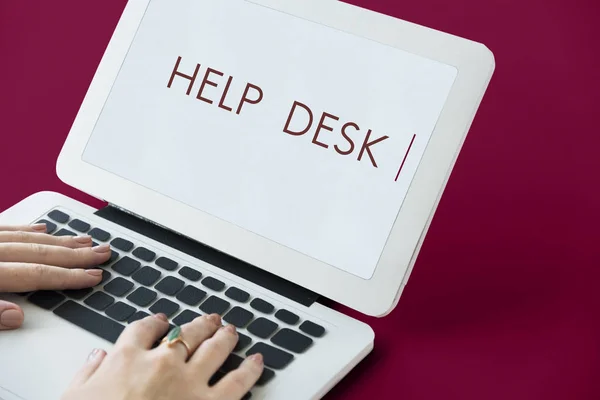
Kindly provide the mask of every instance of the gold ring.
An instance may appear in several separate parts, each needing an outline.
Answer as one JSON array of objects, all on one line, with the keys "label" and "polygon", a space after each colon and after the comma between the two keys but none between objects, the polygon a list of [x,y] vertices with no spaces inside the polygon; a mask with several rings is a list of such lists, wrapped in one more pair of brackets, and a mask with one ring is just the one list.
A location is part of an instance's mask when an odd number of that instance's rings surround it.
[{"label": "gold ring", "polygon": [[169,347],[173,347],[176,343],[180,343],[184,345],[186,349],[189,358],[192,354],[191,349],[188,343],[182,338],[181,333],[181,328],[178,326],[176,326],[162,339],[161,344],[165,344]]}]

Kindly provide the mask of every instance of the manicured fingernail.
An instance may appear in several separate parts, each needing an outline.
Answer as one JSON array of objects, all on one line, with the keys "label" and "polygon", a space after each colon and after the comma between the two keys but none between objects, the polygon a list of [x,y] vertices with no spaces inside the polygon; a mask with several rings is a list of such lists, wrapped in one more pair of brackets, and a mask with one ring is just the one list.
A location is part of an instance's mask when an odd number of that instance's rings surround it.
[{"label": "manicured fingernail", "polygon": [[234,325],[230,324],[227,325],[227,326],[223,328],[226,331],[230,333],[235,334],[236,332],[236,327]]},{"label": "manicured fingernail", "polygon": [[34,224],[30,227],[35,231],[40,232],[45,232],[47,229],[46,224],[42,223],[38,223],[40,224]]},{"label": "manicured fingernail", "polygon": [[219,314],[212,314],[207,317],[207,318],[211,320],[213,322],[218,325],[221,325],[221,318]]},{"label": "manicured fingernail", "polygon": [[7,328],[18,328],[22,324],[23,320],[23,316],[21,312],[13,309],[8,309],[10,310],[6,310],[0,314],[0,325]]},{"label": "manicured fingernail", "polygon": [[83,235],[81,236],[77,236],[73,237],[74,240],[79,243],[84,244],[91,242],[91,236],[87,235]]},{"label": "manicured fingernail", "polygon": [[95,359],[100,353],[100,349],[94,349],[88,356],[88,361],[91,361]]},{"label": "manicured fingernail", "polygon": [[92,248],[94,252],[101,253],[105,253],[109,251],[110,251],[110,245],[106,244],[101,244],[103,245],[96,246]]},{"label": "manicured fingernail", "polygon": [[252,355],[247,358],[260,365],[264,364],[263,363],[263,357],[260,353],[256,353]]},{"label": "manicured fingernail", "polygon": [[99,269],[90,269],[86,270],[87,273],[93,276],[101,276],[103,274],[103,270]]},{"label": "manicured fingernail", "polygon": [[163,313],[157,313],[159,314],[155,314],[154,317],[156,318],[164,321],[167,322],[168,320],[167,316]]}]

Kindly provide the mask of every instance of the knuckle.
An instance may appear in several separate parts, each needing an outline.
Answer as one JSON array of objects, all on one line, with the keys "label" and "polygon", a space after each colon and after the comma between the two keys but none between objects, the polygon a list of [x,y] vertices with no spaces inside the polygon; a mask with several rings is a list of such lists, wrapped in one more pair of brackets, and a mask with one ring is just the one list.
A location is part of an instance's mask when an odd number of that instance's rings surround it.
[{"label": "knuckle", "polygon": [[43,257],[46,256],[47,256],[47,247],[37,243],[30,243],[29,245],[32,252],[37,254]]},{"label": "knuckle", "polygon": [[21,231],[17,231],[15,234],[17,242],[25,243],[29,241],[28,240],[29,237],[26,232]]}]

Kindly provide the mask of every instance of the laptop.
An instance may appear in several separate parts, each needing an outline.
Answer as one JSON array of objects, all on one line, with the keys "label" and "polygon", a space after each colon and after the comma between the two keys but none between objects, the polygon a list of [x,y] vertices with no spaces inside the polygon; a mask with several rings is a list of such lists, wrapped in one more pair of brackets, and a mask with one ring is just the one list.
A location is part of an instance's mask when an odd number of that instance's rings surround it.
[{"label": "laptop", "polygon": [[374,348],[374,332],[369,326],[328,306],[338,302],[367,316],[384,317],[394,309],[407,283],[434,212],[494,69],[494,57],[485,45],[340,2],[316,0],[130,0],[124,10],[59,156],[55,170],[62,181],[108,204],[99,210],[55,192],[38,192],[0,214],[0,225],[45,222],[51,235],[90,234],[95,244],[110,243],[113,257],[103,266],[103,282],[92,289],[5,294],[1,298],[20,304],[27,318],[21,330],[0,333],[0,399],[57,400],[92,348],[110,349],[128,323],[151,313],[166,312],[172,325],[180,325],[199,315],[216,312],[239,329],[240,341],[220,372],[250,354],[262,352],[266,370],[245,399],[320,399]]}]

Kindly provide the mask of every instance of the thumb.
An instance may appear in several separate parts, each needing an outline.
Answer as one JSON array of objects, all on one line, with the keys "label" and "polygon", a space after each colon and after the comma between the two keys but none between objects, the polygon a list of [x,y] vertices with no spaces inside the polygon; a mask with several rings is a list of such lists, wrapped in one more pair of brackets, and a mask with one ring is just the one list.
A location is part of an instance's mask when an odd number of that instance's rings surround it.
[{"label": "thumb", "polygon": [[21,308],[15,304],[0,300],[0,330],[7,330],[19,328],[23,322],[24,318],[23,312]]},{"label": "thumb", "polygon": [[82,385],[91,377],[101,364],[104,359],[106,355],[106,351],[99,349],[95,349],[89,354],[85,363],[76,374],[71,383],[71,386],[78,386]]}]

